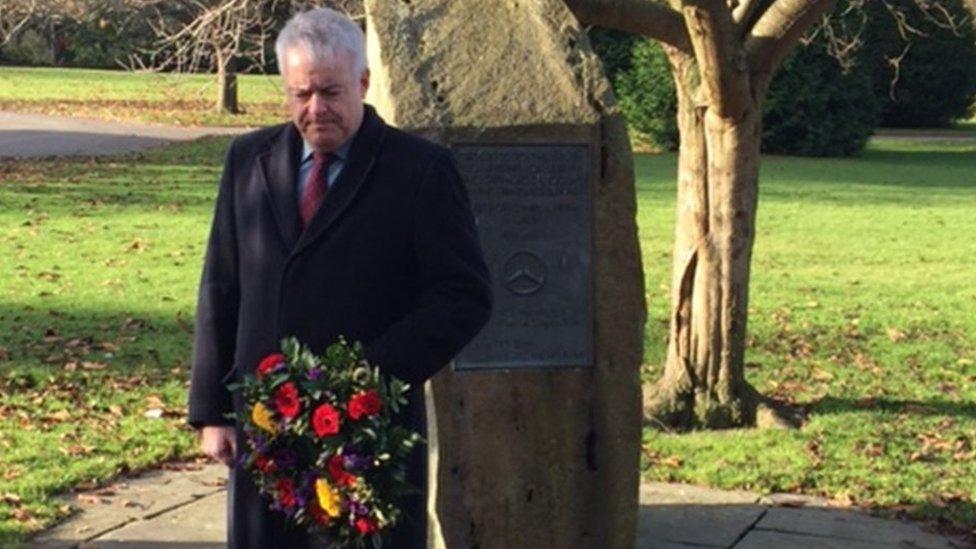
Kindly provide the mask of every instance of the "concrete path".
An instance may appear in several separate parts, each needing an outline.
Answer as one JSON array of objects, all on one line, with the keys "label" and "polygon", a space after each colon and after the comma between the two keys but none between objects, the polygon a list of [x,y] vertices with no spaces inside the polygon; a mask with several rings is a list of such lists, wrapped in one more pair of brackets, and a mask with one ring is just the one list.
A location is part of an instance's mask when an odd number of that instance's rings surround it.
[{"label": "concrete path", "polygon": [[31,157],[93,155],[111,154],[134,151],[162,145],[175,141],[191,140],[206,135],[243,133],[248,128],[196,127],[182,127],[130,122],[119,122],[0,111],[0,157]]},{"label": "concrete path", "polygon": [[[637,549],[733,548],[738,549],[857,549],[912,548],[948,549],[970,546],[961,541],[925,532],[919,524],[871,517],[858,511],[829,508],[824,501],[800,496],[782,495],[767,497],[745,491],[724,491],[679,484],[647,483],[641,487]],[[225,546],[226,468],[221,465],[183,462],[120,481],[101,489],[66,496],[65,500],[81,510],[66,521],[34,538],[29,546],[38,548],[131,549],[171,548],[214,549]]]}]

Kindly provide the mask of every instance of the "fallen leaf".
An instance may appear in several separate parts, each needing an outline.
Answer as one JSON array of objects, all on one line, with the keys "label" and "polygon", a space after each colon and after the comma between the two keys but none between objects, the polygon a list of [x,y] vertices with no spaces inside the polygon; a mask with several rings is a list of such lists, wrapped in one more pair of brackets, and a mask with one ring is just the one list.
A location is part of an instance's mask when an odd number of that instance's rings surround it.
[{"label": "fallen leaf", "polygon": [[71,414],[66,410],[61,410],[45,417],[45,420],[55,422],[63,422],[67,421],[71,419]]},{"label": "fallen leaf", "polygon": [[887,330],[888,337],[892,342],[897,343],[905,339],[906,335],[903,331],[896,329],[898,328],[893,328],[889,327]]},{"label": "fallen leaf", "polygon": [[107,503],[107,501],[96,495],[86,493],[82,493],[77,495],[78,501],[88,504],[98,504]]},{"label": "fallen leaf", "polygon": [[11,493],[5,493],[0,496],[0,502],[10,504],[15,506],[21,504],[21,498],[15,494]]}]

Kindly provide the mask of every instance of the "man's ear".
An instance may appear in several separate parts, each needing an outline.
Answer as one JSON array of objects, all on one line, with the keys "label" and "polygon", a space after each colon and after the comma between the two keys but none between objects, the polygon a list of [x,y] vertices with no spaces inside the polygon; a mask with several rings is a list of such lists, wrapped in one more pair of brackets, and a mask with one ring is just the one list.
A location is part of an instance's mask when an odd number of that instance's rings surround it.
[{"label": "man's ear", "polygon": [[370,72],[368,68],[363,71],[360,82],[361,86],[361,98],[365,98],[367,91],[369,87],[370,79]]}]

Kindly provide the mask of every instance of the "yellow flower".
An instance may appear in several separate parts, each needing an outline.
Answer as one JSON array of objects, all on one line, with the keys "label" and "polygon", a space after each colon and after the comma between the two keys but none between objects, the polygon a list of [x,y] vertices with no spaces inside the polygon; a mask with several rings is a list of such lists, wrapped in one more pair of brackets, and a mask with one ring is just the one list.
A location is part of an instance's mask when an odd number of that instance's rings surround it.
[{"label": "yellow flower", "polygon": [[316,479],[315,487],[320,506],[332,518],[338,517],[341,513],[341,501],[339,493],[330,485],[328,481],[323,478]]},{"label": "yellow flower", "polygon": [[264,404],[259,402],[260,403],[255,404],[252,411],[252,420],[255,425],[268,432],[274,434],[278,431],[272,418],[272,414]]}]

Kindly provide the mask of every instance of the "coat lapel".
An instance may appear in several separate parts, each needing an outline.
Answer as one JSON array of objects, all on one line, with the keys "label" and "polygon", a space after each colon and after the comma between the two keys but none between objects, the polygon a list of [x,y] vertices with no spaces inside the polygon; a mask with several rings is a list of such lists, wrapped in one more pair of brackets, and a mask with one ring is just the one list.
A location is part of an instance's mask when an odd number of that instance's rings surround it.
[{"label": "coat lapel", "polygon": [[285,246],[290,250],[295,247],[301,232],[296,194],[296,179],[298,175],[298,159],[301,152],[302,141],[298,131],[293,124],[288,123],[276,139],[271,142],[270,148],[259,156],[259,162],[266,190],[272,203],[276,222]]},{"label": "coat lapel", "polygon": [[373,166],[385,132],[385,125],[370,105],[366,105],[362,125],[354,138],[345,164],[338,178],[330,187],[321,205],[305,231],[299,236],[294,253],[298,253],[322,236],[349,206],[363,186],[365,180]]}]

